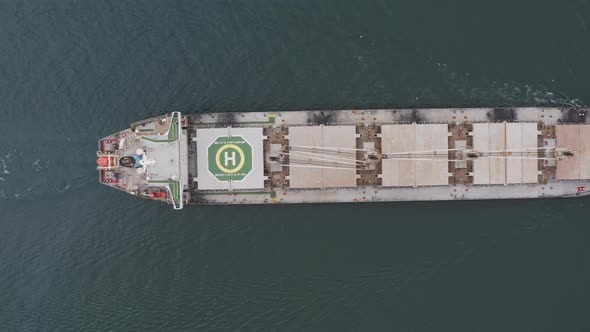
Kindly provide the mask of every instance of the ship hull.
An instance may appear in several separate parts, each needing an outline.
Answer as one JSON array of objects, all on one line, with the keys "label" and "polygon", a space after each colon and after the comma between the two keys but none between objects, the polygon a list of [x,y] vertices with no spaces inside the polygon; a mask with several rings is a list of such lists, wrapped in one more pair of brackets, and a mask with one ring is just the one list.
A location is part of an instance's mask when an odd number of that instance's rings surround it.
[{"label": "ship hull", "polygon": [[[134,175],[128,174],[125,187],[119,182],[113,186],[138,196],[175,203],[177,208],[187,204],[223,205],[228,204],[349,203],[403,201],[431,201],[546,198],[587,196],[590,188],[590,127],[587,123],[585,108],[526,108],[375,109],[367,110],[218,113],[178,115],[175,141],[159,142],[158,137],[171,134],[169,129],[156,134],[158,124],[174,122],[174,114],[135,123],[132,128],[105,138],[117,141],[124,132],[130,141],[109,152],[122,156],[138,148],[150,151],[154,159],[153,173],[139,174],[137,179],[128,181]],[[168,195],[153,195],[158,186],[164,186]],[[162,166],[165,157],[175,165],[169,171]],[[132,144],[129,138],[135,135],[144,136]],[[378,158],[369,158],[373,151]],[[557,155],[566,150],[566,156]]]}]

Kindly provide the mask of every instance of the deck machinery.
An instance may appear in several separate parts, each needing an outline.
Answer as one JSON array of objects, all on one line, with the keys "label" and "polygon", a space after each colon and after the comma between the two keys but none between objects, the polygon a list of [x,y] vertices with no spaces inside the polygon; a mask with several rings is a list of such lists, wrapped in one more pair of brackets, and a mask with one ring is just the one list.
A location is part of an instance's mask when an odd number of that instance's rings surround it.
[{"label": "deck machinery", "polygon": [[99,179],[101,183],[137,196],[170,203],[175,209],[182,209],[185,204],[249,204],[363,202],[574,197],[590,194],[590,126],[586,118],[587,109],[569,108],[448,108],[444,109],[386,109],[364,110],[183,114],[176,112],[134,123],[129,128],[99,140],[97,156]]}]

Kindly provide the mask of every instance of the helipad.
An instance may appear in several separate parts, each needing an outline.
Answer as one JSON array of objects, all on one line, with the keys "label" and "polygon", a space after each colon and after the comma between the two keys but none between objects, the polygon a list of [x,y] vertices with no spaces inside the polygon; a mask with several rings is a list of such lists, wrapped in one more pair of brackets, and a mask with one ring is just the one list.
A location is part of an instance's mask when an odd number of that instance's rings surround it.
[{"label": "helipad", "polygon": [[228,127],[226,128],[218,128],[196,129],[197,154],[206,158],[197,158],[197,173],[196,181],[198,189],[205,190],[264,189],[263,141],[262,128],[234,128]]}]

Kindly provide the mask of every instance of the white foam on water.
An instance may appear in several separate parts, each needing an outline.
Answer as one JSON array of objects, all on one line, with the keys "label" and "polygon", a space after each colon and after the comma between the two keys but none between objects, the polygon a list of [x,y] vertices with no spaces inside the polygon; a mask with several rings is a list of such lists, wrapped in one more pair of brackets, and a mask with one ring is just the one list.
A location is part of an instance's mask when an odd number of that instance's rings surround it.
[{"label": "white foam on water", "polygon": [[579,99],[569,97],[562,93],[554,91],[551,88],[516,82],[506,82],[478,80],[470,73],[459,73],[449,70],[446,64],[438,62],[432,64],[445,76],[447,76],[447,82],[455,92],[458,92],[461,97],[481,103],[492,105],[497,104],[509,104],[515,106],[554,106],[585,107],[584,103]]},{"label": "white foam on water", "polygon": [[[65,182],[59,183],[60,179],[54,179],[53,183],[46,183],[44,172],[51,167],[52,161],[43,159],[42,158],[30,160],[20,154],[15,149],[9,152],[0,156],[0,183],[1,187],[0,196],[0,200],[19,200],[32,199],[37,196],[49,193],[63,193],[74,190],[78,190],[86,185],[94,182],[96,178],[88,176],[75,176],[70,173],[67,177]],[[31,165],[29,169],[23,169],[21,173],[18,165],[24,163]]]},{"label": "white foam on water", "polygon": [[46,161],[44,162],[39,159],[37,159],[32,163],[32,167],[34,171],[39,172],[45,169],[49,168],[50,161]]},{"label": "white foam on water", "polygon": [[41,163],[40,159],[38,159],[34,161],[32,165],[33,169],[38,172],[42,169]]},{"label": "white foam on water", "polygon": [[[8,171],[6,163],[4,159],[0,158],[0,163],[2,166],[2,173],[5,174],[10,174],[10,172]],[[11,155],[9,154],[6,156],[8,157]]]}]

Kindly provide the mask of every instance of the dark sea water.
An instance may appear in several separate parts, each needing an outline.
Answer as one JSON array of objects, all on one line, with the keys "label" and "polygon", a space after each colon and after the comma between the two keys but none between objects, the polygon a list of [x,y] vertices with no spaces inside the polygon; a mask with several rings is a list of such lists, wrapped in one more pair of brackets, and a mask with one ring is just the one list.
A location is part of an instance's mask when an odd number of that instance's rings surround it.
[{"label": "dark sea water", "polygon": [[141,200],[99,185],[95,168],[96,140],[126,127],[133,121],[175,110],[186,112],[214,112],[391,107],[497,106],[543,106],[580,105],[590,101],[590,1],[506,0],[411,0],[385,1],[319,0],[178,1],[0,0],[0,305],[0,329],[6,331],[167,330],[208,331],[590,331],[590,199],[475,202],[203,207],[190,207],[178,212],[165,205]]}]

